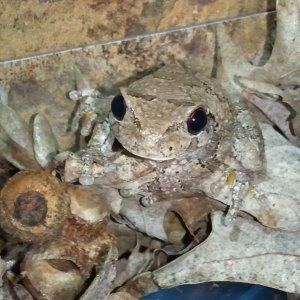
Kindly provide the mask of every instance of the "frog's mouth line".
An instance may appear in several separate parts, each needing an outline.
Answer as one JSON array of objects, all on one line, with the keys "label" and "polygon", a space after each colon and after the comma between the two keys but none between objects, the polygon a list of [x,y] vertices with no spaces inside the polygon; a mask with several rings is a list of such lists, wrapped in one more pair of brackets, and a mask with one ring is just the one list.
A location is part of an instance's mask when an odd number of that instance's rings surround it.
[{"label": "frog's mouth line", "polygon": [[114,138],[114,140],[111,147],[111,151],[114,152],[119,152],[125,154],[125,155],[130,157],[143,158],[139,156],[134,154],[125,148],[120,142],[117,138]]},{"label": "frog's mouth line", "polygon": [[111,148],[112,152],[119,152],[124,154],[129,157],[133,157],[135,158],[151,160],[156,161],[160,161],[160,162],[173,160],[175,158],[163,158],[145,157],[141,156],[134,153],[133,153],[124,147],[120,141],[116,138],[115,137]]}]

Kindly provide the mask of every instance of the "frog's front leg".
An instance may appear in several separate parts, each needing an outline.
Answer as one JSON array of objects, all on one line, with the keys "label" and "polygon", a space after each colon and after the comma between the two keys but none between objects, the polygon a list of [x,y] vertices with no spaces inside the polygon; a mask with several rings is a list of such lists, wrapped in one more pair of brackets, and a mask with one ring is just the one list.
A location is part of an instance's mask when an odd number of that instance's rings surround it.
[{"label": "frog's front leg", "polygon": [[114,156],[118,151],[122,149],[117,147],[120,145],[116,145],[116,141],[115,137],[111,134],[111,128],[109,123],[107,119],[106,119],[101,123],[99,123],[95,125],[92,135],[88,143],[88,149],[94,149],[92,150],[95,154],[96,155],[108,158]]},{"label": "frog's front leg", "polygon": [[74,90],[69,93],[69,98],[74,101],[79,101],[80,103],[76,111],[71,124],[71,130],[75,133],[78,129],[81,122],[81,128],[80,132],[82,136],[89,136],[91,133],[95,124],[96,124],[99,116],[99,114],[103,114],[103,111],[101,111],[101,104],[110,101],[112,97],[102,95],[98,90],[94,89],[84,89],[80,90]]},{"label": "frog's front leg", "polygon": [[231,203],[226,218],[227,223],[233,222],[242,206],[242,203],[246,195],[249,190],[250,182],[254,183],[262,177],[264,176],[265,170],[265,161],[264,142],[260,128],[257,121],[253,116],[251,112],[243,102],[234,102],[235,116],[235,126],[231,157],[227,162],[228,166],[232,170],[227,179],[227,183],[231,188]]},{"label": "frog's front leg", "polygon": [[103,160],[100,159],[99,156],[95,156],[91,149],[85,149],[75,153],[68,151],[62,152],[58,154],[55,158],[60,163],[64,164],[63,173],[61,175],[65,182],[73,183],[79,181],[83,185],[90,185],[94,183],[94,179],[98,177],[103,176],[104,169],[103,164],[104,166]]},{"label": "frog's front leg", "polygon": [[101,104],[106,103],[111,101],[112,97],[102,95],[98,90],[94,89],[84,89],[82,90],[77,90],[69,92],[69,98],[75,101],[80,101],[79,106],[72,121],[71,128],[74,132],[78,130],[80,122],[81,124],[81,132],[80,132],[82,136],[87,136],[91,135],[91,137],[88,144],[89,152],[94,152],[101,156],[109,157],[115,154],[114,143],[114,138],[111,133],[110,124],[107,117],[105,118],[100,118],[99,116],[104,114]]},{"label": "frog's front leg", "polygon": [[96,102],[98,102],[101,97],[101,93],[95,89],[84,89],[82,90],[74,90],[69,93],[69,98],[74,101],[80,101],[79,107],[76,111],[71,124],[71,130],[75,133],[78,129],[81,121],[81,135],[87,136],[91,133],[93,125],[97,119],[96,106]]},{"label": "frog's front leg", "polygon": [[237,171],[232,171],[228,177],[227,179],[227,183],[231,185],[231,203],[225,219],[225,224],[228,225],[230,224],[236,219],[237,215],[241,208],[245,197],[249,190],[250,185],[249,184],[249,178],[245,173]]},{"label": "frog's front leg", "polygon": [[259,125],[257,121],[254,117],[252,113],[247,107],[245,103],[241,102],[236,102],[238,103],[234,103],[235,115],[235,123],[234,136],[232,148],[232,157],[229,166],[240,171],[255,177],[258,177],[265,172],[265,159],[264,142],[261,130]]},{"label": "frog's front leg", "polygon": [[74,90],[69,93],[69,98],[74,101],[79,101],[79,105],[72,120],[71,129],[74,132],[78,130],[79,126],[81,127],[80,134],[83,136],[91,136],[91,137],[86,148],[74,153],[67,151],[60,153],[55,159],[65,164],[63,176],[66,182],[74,182],[78,180],[82,185],[90,185],[94,183],[94,179],[100,176],[102,176],[104,160],[109,157],[116,155],[116,151],[113,146],[114,138],[111,134],[110,125],[107,119],[102,116],[106,113],[103,110],[103,104],[109,102],[110,98],[101,94],[97,89],[85,89],[81,90]]}]

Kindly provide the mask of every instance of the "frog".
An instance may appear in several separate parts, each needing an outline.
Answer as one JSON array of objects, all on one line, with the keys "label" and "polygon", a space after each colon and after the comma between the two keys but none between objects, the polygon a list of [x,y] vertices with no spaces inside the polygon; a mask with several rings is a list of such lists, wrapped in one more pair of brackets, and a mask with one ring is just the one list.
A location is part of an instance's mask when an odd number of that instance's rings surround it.
[{"label": "frog", "polygon": [[84,119],[82,132],[93,132],[86,148],[69,156],[65,163],[65,179],[70,182],[79,178],[79,183],[115,187],[123,197],[134,195],[143,206],[150,206],[156,201],[178,197],[185,197],[201,194],[229,205],[227,221],[231,222],[238,213],[242,202],[254,182],[264,174],[265,164],[264,145],[261,130],[255,117],[243,99],[238,96],[234,98],[228,96],[217,79],[204,77],[200,72],[191,70],[181,65],[167,65],[119,89],[121,93],[110,97],[111,108],[105,120],[96,120],[95,115],[99,114],[96,108],[102,96],[93,89],[86,91],[72,91],[72,97],[81,102],[75,116],[77,130],[79,120]]}]

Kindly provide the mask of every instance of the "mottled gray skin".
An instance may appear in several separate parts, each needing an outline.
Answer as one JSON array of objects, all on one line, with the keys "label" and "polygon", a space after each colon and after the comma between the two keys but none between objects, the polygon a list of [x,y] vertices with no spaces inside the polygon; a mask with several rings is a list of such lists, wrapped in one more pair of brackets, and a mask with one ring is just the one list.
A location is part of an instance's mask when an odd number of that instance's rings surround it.
[{"label": "mottled gray skin", "polygon": [[[165,67],[121,89],[121,93],[126,103],[126,114],[120,122],[110,113],[108,120],[110,129],[107,140],[117,139],[127,151],[109,157],[102,152],[103,176],[95,176],[95,183],[114,186],[121,189],[121,194],[145,196],[150,202],[169,198],[201,193],[228,204],[233,204],[236,211],[239,206],[237,202],[241,201],[248,189],[249,183],[257,174],[262,174],[264,167],[264,150],[262,136],[257,123],[242,100],[236,99],[228,99],[216,81],[212,79],[203,78],[200,73],[195,73],[182,67],[173,65]],[[208,120],[207,124],[201,132],[195,135],[188,133],[186,122],[190,114],[200,106],[206,113]],[[101,129],[99,133],[95,132],[89,146],[90,152],[101,156],[101,148],[93,141],[103,140]],[[224,199],[224,185],[227,189]]]},{"label": "mottled gray skin", "polygon": [[[111,113],[112,132],[115,136],[127,150],[137,156],[158,161],[164,161],[174,159],[197,158],[208,161],[215,153],[221,154],[218,148],[229,147],[221,144],[230,139],[234,124],[233,112],[227,100],[220,91],[218,85],[211,80],[204,79],[197,74],[190,73],[179,67],[170,67],[162,69],[133,83],[127,88],[120,89],[126,103],[127,109],[124,119],[120,121],[116,120]],[[187,129],[187,120],[190,114],[198,107],[202,108],[208,116],[208,123],[202,132],[196,135],[190,134]]]},{"label": "mottled gray skin", "polygon": [[[199,73],[195,73],[178,66],[168,66],[131,84],[128,88],[120,89],[127,106],[127,110],[123,120],[119,121],[110,114],[110,121],[113,134],[127,151],[139,157],[149,160],[154,164],[157,175],[155,182],[150,185],[150,189],[160,190],[162,198],[184,193],[204,191],[217,198],[210,190],[209,177],[214,181],[216,176],[212,176],[215,171],[228,172],[234,170],[247,174],[250,178],[254,172],[262,172],[264,155],[262,138],[260,130],[256,122],[252,117],[244,103],[231,101],[227,98],[217,82],[211,79],[205,79]],[[187,121],[189,114],[199,107],[203,108],[208,117],[208,122],[203,131],[196,135],[190,134],[187,129]],[[207,187],[202,186],[203,179]]]}]

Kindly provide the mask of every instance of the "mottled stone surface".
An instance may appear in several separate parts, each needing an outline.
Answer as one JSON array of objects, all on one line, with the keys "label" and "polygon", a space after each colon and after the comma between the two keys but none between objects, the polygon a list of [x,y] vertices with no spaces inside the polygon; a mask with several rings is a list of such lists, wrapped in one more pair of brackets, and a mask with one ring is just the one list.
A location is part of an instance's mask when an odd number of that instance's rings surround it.
[{"label": "mottled stone surface", "polygon": [[[67,92],[76,88],[89,87],[97,88],[106,93],[115,93],[118,87],[152,69],[157,68],[163,64],[182,63],[191,68],[202,71],[205,75],[210,76],[216,72],[218,52],[216,37],[216,23],[209,26],[199,26],[167,33],[156,34],[142,38],[134,38],[123,41],[95,45],[68,51],[59,52],[51,55],[45,55],[0,63],[0,78],[2,85],[9,89],[8,96],[8,105],[17,110],[28,123],[34,113],[41,112],[47,117],[53,127],[54,133],[59,139],[61,150],[72,146],[75,136],[68,131],[71,117],[75,104],[66,98]],[[230,23],[229,30],[234,41],[239,45],[250,60],[255,61],[265,52],[268,29],[273,17],[264,15],[253,18],[248,18]],[[109,102],[105,107],[109,108]]]},{"label": "mottled stone surface", "polygon": [[275,0],[169,0],[165,1],[155,0],[110,0],[31,0],[25,1],[19,0],[7,1],[0,1],[0,38],[1,42],[0,55],[1,60],[18,56],[23,56],[70,47],[89,44],[99,41],[110,40],[173,28],[223,18],[237,16],[269,10],[275,8]]}]

